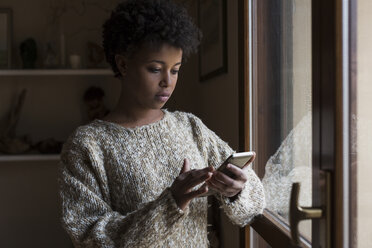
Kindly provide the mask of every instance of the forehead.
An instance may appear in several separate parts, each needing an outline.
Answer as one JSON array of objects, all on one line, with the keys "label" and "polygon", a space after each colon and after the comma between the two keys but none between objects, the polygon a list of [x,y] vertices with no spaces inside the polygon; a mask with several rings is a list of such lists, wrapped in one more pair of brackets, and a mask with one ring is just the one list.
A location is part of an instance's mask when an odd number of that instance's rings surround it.
[{"label": "forehead", "polygon": [[154,60],[159,60],[170,63],[178,63],[182,61],[182,49],[180,48],[175,47],[165,43],[163,44],[157,45],[145,44],[139,47],[137,51],[132,55],[132,59],[138,61],[144,62]]}]

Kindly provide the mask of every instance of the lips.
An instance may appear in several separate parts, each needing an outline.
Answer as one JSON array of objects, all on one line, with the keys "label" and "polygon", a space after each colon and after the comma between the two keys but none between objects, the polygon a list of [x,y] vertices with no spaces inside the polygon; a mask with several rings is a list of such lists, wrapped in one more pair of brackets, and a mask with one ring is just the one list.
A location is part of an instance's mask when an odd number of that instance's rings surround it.
[{"label": "lips", "polygon": [[160,93],[155,96],[157,100],[162,101],[160,102],[165,102],[169,99],[170,95],[169,93]]}]

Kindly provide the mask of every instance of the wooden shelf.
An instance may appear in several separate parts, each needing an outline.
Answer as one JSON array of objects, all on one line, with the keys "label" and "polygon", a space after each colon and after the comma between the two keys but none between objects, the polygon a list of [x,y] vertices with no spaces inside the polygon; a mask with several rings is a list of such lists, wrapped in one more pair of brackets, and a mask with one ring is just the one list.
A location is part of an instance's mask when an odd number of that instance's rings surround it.
[{"label": "wooden shelf", "polygon": [[60,76],[87,75],[97,76],[100,75],[104,76],[105,75],[113,75],[113,72],[109,69],[29,69],[25,70],[21,69],[15,69],[13,70],[0,70],[0,76],[43,76],[56,75]]},{"label": "wooden shelf", "polygon": [[28,161],[59,161],[60,157],[60,155],[58,154],[26,154],[24,155],[0,155],[0,162],[9,162]]}]

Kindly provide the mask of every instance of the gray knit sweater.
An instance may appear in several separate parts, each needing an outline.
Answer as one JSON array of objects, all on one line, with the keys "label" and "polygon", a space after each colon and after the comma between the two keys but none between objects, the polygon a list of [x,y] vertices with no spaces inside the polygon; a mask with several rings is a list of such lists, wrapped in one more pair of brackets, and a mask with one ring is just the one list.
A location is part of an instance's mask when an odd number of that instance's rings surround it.
[{"label": "gray knit sweater", "polygon": [[[76,247],[208,247],[207,232],[207,201],[206,197],[193,199],[188,208],[184,211],[178,208],[169,189],[174,179],[178,176],[183,164],[184,158],[188,158],[192,169],[200,169],[210,165],[216,167],[232,153],[232,149],[194,115],[181,112],[171,112],[164,110],[165,115],[160,121],[136,128],[126,128],[114,123],[98,120],[77,129],[70,137],[64,146],[61,157],[60,191],[62,200],[62,222]],[[244,189],[233,203],[227,198],[217,195],[223,209],[232,222],[241,226],[248,224],[255,215],[262,213],[265,204],[262,183],[250,168],[248,174],[249,178]]]}]

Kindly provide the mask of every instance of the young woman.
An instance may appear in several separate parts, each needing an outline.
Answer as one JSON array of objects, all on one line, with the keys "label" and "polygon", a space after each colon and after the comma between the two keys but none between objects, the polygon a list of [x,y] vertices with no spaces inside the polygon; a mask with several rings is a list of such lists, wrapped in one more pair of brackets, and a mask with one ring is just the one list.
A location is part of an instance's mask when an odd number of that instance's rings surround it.
[{"label": "young woman", "polygon": [[115,74],[122,82],[121,96],[116,108],[102,120],[96,120],[87,125],[80,127],[73,133],[65,144],[61,157],[62,162],[61,179],[62,216],[64,226],[76,247],[208,247],[207,232],[207,197],[198,197],[213,188],[222,207],[231,220],[240,226],[244,226],[256,215],[262,213],[264,205],[264,194],[262,184],[249,166],[243,169],[230,165],[230,169],[235,175],[234,179],[214,170],[234,151],[229,146],[203,124],[200,119],[190,113],[172,112],[162,109],[175,88],[180,68],[185,58],[198,47],[199,32],[183,8],[167,0],[128,0],[118,5],[104,25],[103,42],[107,60],[110,64]]}]

